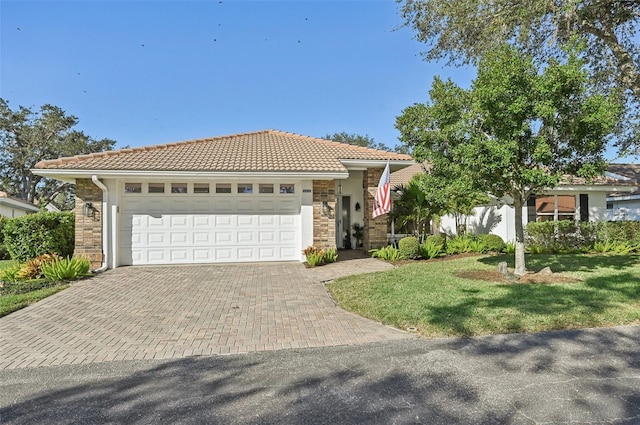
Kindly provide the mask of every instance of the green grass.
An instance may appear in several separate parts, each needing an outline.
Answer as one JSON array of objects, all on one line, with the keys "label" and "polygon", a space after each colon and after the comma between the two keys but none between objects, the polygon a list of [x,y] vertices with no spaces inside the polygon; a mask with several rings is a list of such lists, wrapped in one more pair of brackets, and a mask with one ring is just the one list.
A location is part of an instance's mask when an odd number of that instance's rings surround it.
[{"label": "green grass", "polygon": [[[0,317],[5,316],[11,313],[43,299],[56,293],[70,286],[65,283],[55,283],[40,281],[33,281],[16,284],[5,284],[0,290]],[[0,270],[15,263],[10,260],[0,260]]]},{"label": "green grass", "polygon": [[477,335],[607,326],[627,324],[640,324],[640,257],[632,255],[574,255],[536,255],[527,257],[527,269],[537,271],[548,265],[555,272],[582,280],[576,283],[548,284],[499,283],[459,278],[454,274],[467,270],[497,270],[498,261],[506,261],[513,267],[513,255],[470,257],[446,261],[435,261],[410,264],[385,272],[353,276],[337,280],[329,286],[329,290],[342,307],[361,315],[401,329],[414,325],[421,334],[428,337]]}]

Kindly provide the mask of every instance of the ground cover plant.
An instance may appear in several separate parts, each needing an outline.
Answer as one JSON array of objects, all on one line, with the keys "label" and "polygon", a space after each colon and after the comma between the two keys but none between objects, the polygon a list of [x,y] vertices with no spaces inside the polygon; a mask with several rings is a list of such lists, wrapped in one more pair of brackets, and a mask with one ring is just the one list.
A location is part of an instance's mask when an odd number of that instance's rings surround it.
[{"label": "ground cover plant", "polygon": [[0,261],[0,317],[25,307],[47,297],[68,287],[68,281],[74,280],[89,275],[90,261],[79,257],[65,258],[50,254],[46,254],[22,263],[10,260]]},{"label": "ground cover plant", "polygon": [[552,284],[526,283],[503,280],[487,280],[471,277],[468,272],[492,274],[500,261],[508,261],[510,268],[514,266],[513,256],[505,255],[462,257],[443,261],[429,261],[410,263],[385,272],[340,278],[328,286],[330,292],[342,307],[357,314],[402,329],[415,326],[421,335],[429,337],[462,336],[524,332],[535,332],[561,329],[640,324],[640,257],[636,255],[574,254],[570,255],[528,255],[527,262],[530,269],[536,271],[548,266],[555,272],[554,276],[563,278]]}]

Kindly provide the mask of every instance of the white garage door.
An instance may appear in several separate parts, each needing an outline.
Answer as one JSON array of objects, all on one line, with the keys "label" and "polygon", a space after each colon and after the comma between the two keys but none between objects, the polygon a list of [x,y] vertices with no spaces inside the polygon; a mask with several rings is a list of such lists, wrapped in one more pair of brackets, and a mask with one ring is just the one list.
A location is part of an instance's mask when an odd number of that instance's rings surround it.
[{"label": "white garage door", "polygon": [[301,229],[299,196],[273,194],[269,196],[250,195],[206,196],[179,194],[166,194],[162,196],[146,196],[124,197],[121,209],[119,228],[120,261],[124,265],[274,261],[299,261],[301,256]]}]

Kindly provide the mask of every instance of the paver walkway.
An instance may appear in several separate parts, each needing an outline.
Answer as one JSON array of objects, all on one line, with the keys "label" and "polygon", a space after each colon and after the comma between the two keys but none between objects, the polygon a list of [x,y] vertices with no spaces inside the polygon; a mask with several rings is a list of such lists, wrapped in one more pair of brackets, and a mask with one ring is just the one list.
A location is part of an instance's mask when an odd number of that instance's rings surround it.
[{"label": "paver walkway", "polygon": [[0,319],[0,370],[5,369],[124,360],[178,358],[197,355],[207,355],[283,349],[357,344],[406,338],[410,335],[347,312],[335,306],[320,281],[360,272],[391,268],[388,264],[372,259],[359,259],[341,262],[315,269],[307,269],[298,263],[124,267],[108,271],[28,307]]}]

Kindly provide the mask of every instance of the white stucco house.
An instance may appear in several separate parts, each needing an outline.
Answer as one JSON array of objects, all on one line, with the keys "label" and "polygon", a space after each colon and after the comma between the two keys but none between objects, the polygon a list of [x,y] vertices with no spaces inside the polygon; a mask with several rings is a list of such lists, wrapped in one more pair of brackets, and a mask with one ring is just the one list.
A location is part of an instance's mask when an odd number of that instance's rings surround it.
[{"label": "white stucco house", "polygon": [[[636,187],[634,191],[626,193],[610,193],[607,197],[607,219],[611,221],[640,221],[640,188]],[[640,186],[640,164],[611,164],[608,169],[610,173],[632,181],[638,186]]]},{"label": "white stucco house", "polygon": [[[523,207],[523,224],[534,221],[541,221],[570,219],[578,221],[603,221],[608,219],[607,202],[611,194],[618,194],[624,197],[637,190],[635,181],[608,173],[589,182],[584,179],[568,176],[555,188],[547,190],[542,194],[530,197],[527,206]],[[478,234],[495,234],[500,236],[506,241],[515,241],[515,212],[511,199],[505,198],[494,202],[488,205],[480,205],[474,209],[474,214],[466,217],[466,226],[468,231]],[[416,164],[411,167],[392,173],[392,184],[406,184],[417,173],[424,172],[424,168],[420,164]],[[441,218],[439,231],[451,235],[456,233],[456,225],[454,216],[447,215]]]},{"label": "white stucco house", "polygon": [[113,268],[123,265],[275,261],[304,261],[302,250],[307,246],[348,248],[356,246],[350,232],[354,222],[365,227],[364,250],[386,245],[386,215],[372,220],[373,198],[384,167],[389,163],[392,171],[414,164],[411,156],[360,147],[274,130],[266,130],[168,144],[119,150],[38,162],[32,171],[36,174],[76,184],[76,254],[89,256],[95,269]]},{"label": "white stucco house", "polygon": [[11,197],[5,192],[0,191],[0,215],[5,217],[12,218],[23,216],[27,214],[34,213],[39,211],[38,207],[25,201]]}]

